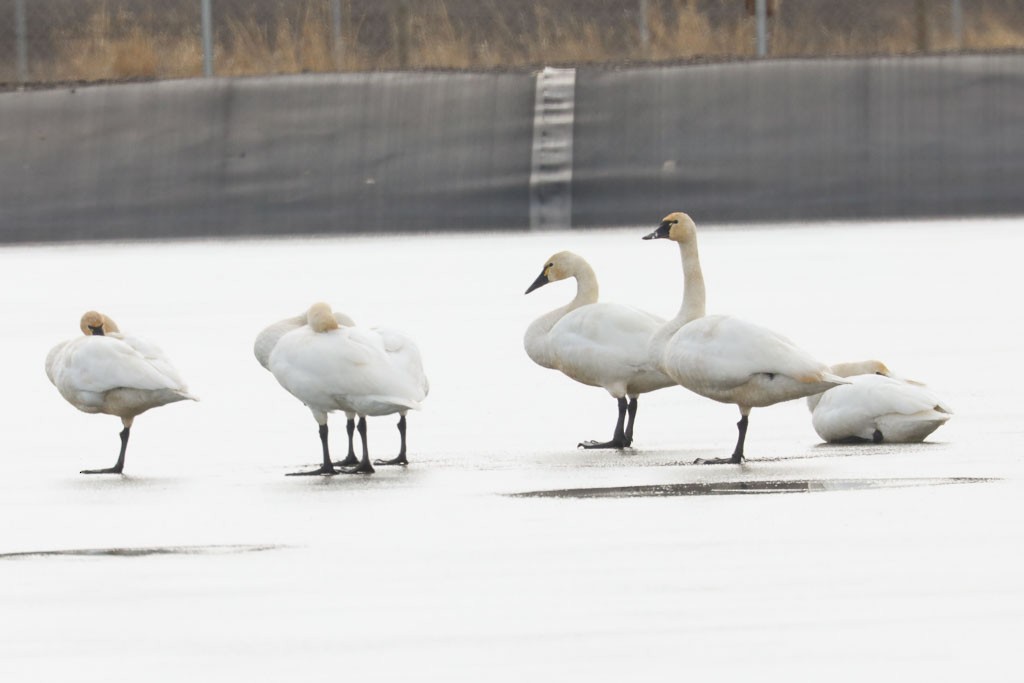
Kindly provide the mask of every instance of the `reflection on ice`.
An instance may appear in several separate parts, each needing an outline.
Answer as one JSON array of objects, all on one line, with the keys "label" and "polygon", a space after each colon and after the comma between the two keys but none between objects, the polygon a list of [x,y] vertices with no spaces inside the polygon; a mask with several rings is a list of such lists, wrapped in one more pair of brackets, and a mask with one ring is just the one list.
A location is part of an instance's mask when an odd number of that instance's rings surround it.
[{"label": "reflection on ice", "polygon": [[995,479],[968,477],[950,477],[944,478],[856,479],[739,481],[700,482],[612,487],[567,489],[525,492],[510,494],[514,497],[591,498],[619,498],[724,495],[863,490],[864,489],[895,488],[991,482]]}]

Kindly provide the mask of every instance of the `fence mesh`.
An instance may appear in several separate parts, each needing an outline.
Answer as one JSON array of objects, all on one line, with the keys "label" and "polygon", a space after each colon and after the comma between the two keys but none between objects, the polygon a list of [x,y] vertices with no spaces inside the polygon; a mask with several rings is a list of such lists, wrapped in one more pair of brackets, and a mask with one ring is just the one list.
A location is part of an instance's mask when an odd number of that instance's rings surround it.
[{"label": "fence mesh", "polygon": [[[312,72],[411,69],[513,69],[562,64],[601,64],[745,58],[757,56],[756,0],[211,0],[212,71],[219,76]],[[204,72],[201,0],[0,0],[0,81],[10,84],[79,81],[117,81],[201,76]],[[912,54],[943,51],[1024,50],[1024,2],[1013,0],[767,0],[767,57]]]}]

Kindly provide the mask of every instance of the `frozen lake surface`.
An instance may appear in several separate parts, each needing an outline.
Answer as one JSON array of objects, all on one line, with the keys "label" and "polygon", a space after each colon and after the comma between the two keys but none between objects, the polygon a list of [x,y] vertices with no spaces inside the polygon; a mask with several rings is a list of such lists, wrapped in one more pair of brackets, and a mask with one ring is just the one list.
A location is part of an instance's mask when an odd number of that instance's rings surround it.
[{"label": "frozen lake surface", "polygon": [[[779,674],[806,680],[994,680],[1015,669],[1024,616],[1022,541],[1024,525],[1024,405],[1015,391],[1021,350],[1024,233],[1016,220],[704,228],[699,236],[711,312],[732,313],[779,330],[827,363],[878,357],[903,376],[927,381],[957,413],[923,445],[832,446],[819,443],[803,401],[753,411],[744,466],[693,466],[694,458],[730,454],[738,411],[674,387],[641,397],[634,447],[624,453],[576,450],[577,441],[610,438],[616,407],[610,396],[533,365],[521,347],[528,322],[573,297],[574,285],[560,282],[523,296],[551,253],[568,248],[588,258],[599,276],[603,300],[633,304],[670,318],[680,305],[682,278],[675,244],[641,241],[660,216],[649,226],[614,231],[7,247],[0,250],[4,287],[5,456],[0,461],[0,678],[7,681],[56,680],[559,680],[728,679]],[[409,414],[410,467],[361,476],[286,478],[283,474],[319,463],[317,424],[252,357],[252,338],[266,324],[300,312],[321,299],[363,324],[399,327],[418,339],[433,389],[422,412]],[[202,402],[171,404],[135,421],[124,477],[77,474],[116,460],[118,418],[81,414],[62,399],[42,371],[48,348],[77,334],[79,316],[92,307],[162,346]],[[370,420],[371,455],[391,458],[399,445],[394,418]],[[344,418],[331,419],[333,453],[345,454]]]}]

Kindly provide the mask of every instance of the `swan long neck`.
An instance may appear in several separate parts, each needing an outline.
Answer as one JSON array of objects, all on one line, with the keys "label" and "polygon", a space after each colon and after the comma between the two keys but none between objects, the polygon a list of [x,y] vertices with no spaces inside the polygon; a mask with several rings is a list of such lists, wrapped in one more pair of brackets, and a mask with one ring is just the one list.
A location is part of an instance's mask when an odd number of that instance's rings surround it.
[{"label": "swan long neck", "polygon": [[649,344],[649,351],[658,366],[667,343],[678,330],[686,324],[694,320],[706,316],[706,291],[696,241],[679,242],[684,282],[684,293],[682,303],[676,316],[660,328],[653,336]]},{"label": "swan long neck", "polygon": [[546,342],[546,336],[558,321],[572,311],[586,305],[597,303],[599,295],[599,287],[596,276],[592,268],[584,260],[577,263],[573,276],[576,280],[577,290],[575,297],[568,303],[545,314],[536,319],[528,328],[524,339],[527,353],[534,361],[543,366],[550,367]]},{"label": "swan long neck", "polygon": [[537,326],[537,333],[546,333],[565,315],[583,306],[598,302],[599,288],[596,276],[588,264],[574,275],[577,285],[577,291],[575,297],[567,304],[557,308],[538,318],[531,327]]},{"label": "swan long neck", "polygon": [[676,319],[681,321],[681,325],[706,315],[706,291],[696,240],[679,244],[684,280],[684,294],[682,303]]},{"label": "swan long neck", "polygon": [[577,292],[575,298],[570,302],[568,310],[570,311],[583,306],[598,302],[599,296],[599,287],[596,275],[590,265],[581,259],[576,268],[575,277],[577,285]]}]

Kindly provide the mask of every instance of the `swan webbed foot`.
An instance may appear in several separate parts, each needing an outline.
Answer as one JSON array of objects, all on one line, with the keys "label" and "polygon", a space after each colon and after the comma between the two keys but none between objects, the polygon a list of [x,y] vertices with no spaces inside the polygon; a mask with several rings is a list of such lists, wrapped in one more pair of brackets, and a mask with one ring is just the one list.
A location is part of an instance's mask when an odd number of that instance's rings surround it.
[{"label": "swan webbed foot", "polygon": [[405,466],[409,464],[405,454],[403,453],[390,460],[378,459],[374,460],[372,464],[379,466]]},{"label": "swan webbed foot", "polygon": [[344,467],[339,470],[340,473],[349,474],[373,474],[375,471],[369,461],[360,461],[359,464],[354,467]]},{"label": "swan webbed foot", "polygon": [[334,475],[339,473],[339,471],[334,469],[333,465],[329,466],[325,464],[316,470],[296,472],[286,474],[286,476],[301,476]]},{"label": "swan webbed foot", "polygon": [[615,449],[622,450],[630,445],[623,439],[614,439],[606,442],[599,442],[592,440],[581,442],[578,444],[577,448],[590,449]]},{"label": "swan webbed foot", "polygon": [[693,464],[698,465],[727,464],[742,464],[746,461],[742,455],[736,456],[735,455],[728,458],[697,458]]},{"label": "swan webbed foot", "polygon": [[122,467],[113,466],[109,468],[89,470],[81,470],[80,473],[83,474],[122,474]]},{"label": "swan webbed foot", "polygon": [[358,465],[360,461],[354,454],[355,453],[350,453],[344,460],[336,461],[332,464],[338,467],[354,467]]}]

